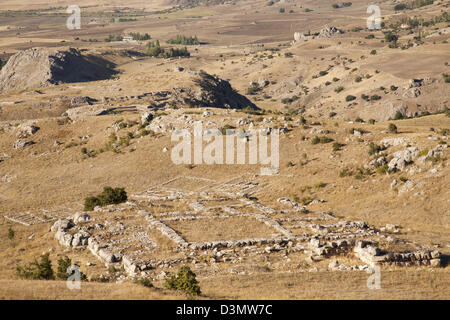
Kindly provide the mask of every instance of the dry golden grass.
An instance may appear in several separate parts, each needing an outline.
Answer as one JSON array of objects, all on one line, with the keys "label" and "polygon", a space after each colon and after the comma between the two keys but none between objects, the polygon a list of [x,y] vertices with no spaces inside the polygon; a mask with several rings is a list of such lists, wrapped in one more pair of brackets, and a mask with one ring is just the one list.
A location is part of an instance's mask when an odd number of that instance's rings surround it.
[{"label": "dry golden grass", "polygon": [[[447,289],[450,284],[450,276],[448,272],[423,270],[405,271],[381,271],[381,289],[368,289],[366,282],[370,274],[355,271],[331,272],[271,273],[263,273],[255,275],[235,276],[218,276],[199,280],[203,294],[200,299],[290,299],[392,299],[449,299],[450,295]],[[0,299],[79,299],[88,300],[119,299],[123,300],[132,299],[186,299],[185,295],[155,288],[147,288],[131,283],[90,283],[82,282],[80,290],[68,290],[64,281],[0,280]]]},{"label": "dry golden grass", "polygon": [[232,217],[228,218],[206,218],[197,220],[177,221],[169,221],[165,222],[168,226],[181,233],[181,235],[186,241],[191,242],[216,241],[223,240],[237,240],[251,238],[265,238],[270,237],[276,231],[269,227],[262,222],[258,221],[252,217]]},{"label": "dry golden grass", "polygon": [[449,299],[450,294],[447,288],[450,284],[450,274],[446,271],[429,272],[428,270],[414,271],[381,271],[381,290],[367,289],[366,281],[370,274],[363,272],[350,271],[336,272],[317,272],[285,273],[281,274],[273,273],[239,276],[221,276],[208,279],[200,282],[204,294],[215,298],[236,299]]},{"label": "dry golden grass", "polygon": [[143,287],[137,284],[129,283],[100,283],[82,282],[81,289],[68,289],[65,281],[14,280],[0,280],[0,299],[35,300],[45,299],[48,300],[105,300],[109,299],[126,300],[157,300],[184,299],[186,296],[168,291],[164,291],[160,289]]}]

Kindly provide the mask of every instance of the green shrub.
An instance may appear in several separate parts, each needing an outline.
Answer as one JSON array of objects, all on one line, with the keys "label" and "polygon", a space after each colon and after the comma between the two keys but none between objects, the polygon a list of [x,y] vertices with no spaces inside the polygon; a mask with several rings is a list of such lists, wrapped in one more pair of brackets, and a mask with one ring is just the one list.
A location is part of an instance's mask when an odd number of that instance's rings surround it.
[{"label": "green shrub", "polygon": [[394,124],[390,123],[388,126],[388,131],[391,133],[397,133],[398,131],[397,126]]},{"label": "green shrub", "polygon": [[12,240],[13,238],[14,240],[15,234],[14,230],[10,227],[9,226],[8,233],[8,239]]},{"label": "green shrub", "polygon": [[23,279],[38,280],[51,280],[55,279],[54,273],[53,271],[51,262],[49,258],[49,253],[41,255],[39,263],[37,259],[23,266],[18,266],[16,269],[16,274],[19,278]]},{"label": "green shrub", "polygon": [[387,164],[383,164],[385,165],[378,167],[376,171],[378,172],[376,173],[383,174],[387,173],[388,169],[388,165]]},{"label": "green shrub", "polygon": [[345,100],[348,102],[352,101],[356,99],[356,97],[352,95],[347,95]]},{"label": "green shrub", "polygon": [[337,143],[339,142],[334,142],[332,147],[333,151],[340,151],[343,146],[345,146],[345,144]]},{"label": "green shrub", "polygon": [[101,203],[99,198],[92,196],[90,197],[85,198],[84,210],[87,211],[92,211],[97,206],[101,206]]},{"label": "green shrub", "polygon": [[374,101],[382,99],[381,98],[381,96],[374,94],[376,95],[372,95],[370,98],[371,101]]},{"label": "green shrub", "polygon": [[342,86],[340,86],[336,88],[335,91],[337,93],[338,93],[344,90],[344,87]]},{"label": "green shrub", "polygon": [[299,98],[299,97],[295,95],[293,96],[288,98],[284,98],[280,101],[284,104],[290,104],[298,100]]},{"label": "green shrub", "polygon": [[355,82],[361,82],[362,81],[362,77],[360,76],[358,76],[355,78]]},{"label": "green shrub", "polygon": [[445,83],[450,83],[450,75],[448,74],[443,74],[443,76]]},{"label": "green shrub", "polygon": [[124,188],[113,188],[106,186],[101,194],[95,197],[86,197],[85,202],[84,211],[91,211],[97,206],[103,206],[113,204],[118,204],[127,201],[127,196],[126,192]]},{"label": "green shrub", "polygon": [[391,32],[387,32],[386,34],[385,32],[385,41],[388,42],[393,42],[394,44],[395,47],[398,40],[398,35],[395,34]]},{"label": "green shrub", "polygon": [[332,140],[334,139],[325,136],[319,137],[315,136],[311,141],[311,143],[315,145],[316,144],[324,144],[329,143],[335,140]]},{"label": "green shrub", "polygon": [[398,4],[397,3],[394,7],[394,10],[397,11],[405,10],[407,8],[406,4],[402,3]]},{"label": "green shrub", "polygon": [[165,288],[172,290],[177,290],[182,291],[190,295],[195,295],[197,296],[201,294],[201,290],[196,279],[196,275],[188,266],[184,266],[180,268],[180,269],[177,275],[173,275],[169,274],[166,278],[164,284]]}]

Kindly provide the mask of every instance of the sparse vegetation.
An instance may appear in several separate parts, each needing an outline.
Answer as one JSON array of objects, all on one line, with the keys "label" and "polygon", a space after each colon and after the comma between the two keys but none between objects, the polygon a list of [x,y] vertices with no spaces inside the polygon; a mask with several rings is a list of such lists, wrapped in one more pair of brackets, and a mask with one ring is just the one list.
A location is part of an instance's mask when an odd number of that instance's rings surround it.
[{"label": "sparse vegetation", "polygon": [[13,240],[15,236],[15,234],[14,230],[10,227],[8,229],[8,238],[9,240]]},{"label": "sparse vegetation", "polygon": [[123,40],[123,36],[119,35],[114,35],[110,34],[105,40],[105,42],[124,41]]},{"label": "sparse vegetation", "polygon": [[320,137],[316,136],[311,140],[311,142],[313,145],[318,144],[324,144],[329,143],[335,140],[332,140],[334,139],[324,136]]},{"label": "sparse vegetation", "polygon": [[340,151],[343,146],[345,146],[345,144],[337,143],[339,142],[334,142],[332,147],[333,151]]},{"label": "sparse vegetation", "polygon": [[352,175],[351,169],[350,171],[348,168],[343,168],[339,173],[339,177],[347,177]]},{"label": "sparse vegetation", "polygon": [[150,280],[147,278],[135,278],[134,281],[134,283],[141,285],[148,288],[152,288],[154,287]]},{"label": "sparse vegetation", "polygon": [[446,83],[450,83],[450,75],[448,74],[443,74],[444,82]]},{"label": "sparse vegetation", "polygon": [[335,91],[337,93],[338,93],[344,90],[344,87],[342,86],[340,86],[336,88]]},{"label": "sparse vegetation", "polygon": [[375,144],[374,142],[370,142],[369,147],[369,155],[374,155],[380,153],[380,152],[385,150],[386,148],[383,144],[383,146]]},{"label": "sparse vegetation", "polygon": [[53,271],[51,262],[49,257],[49,253],[41,255],[39,262],[36,258],[34,261],[27,264],[23,266],[18,266],[16,269],[16,276],[22,279],[35,280],[52,280],[56,278]]}]

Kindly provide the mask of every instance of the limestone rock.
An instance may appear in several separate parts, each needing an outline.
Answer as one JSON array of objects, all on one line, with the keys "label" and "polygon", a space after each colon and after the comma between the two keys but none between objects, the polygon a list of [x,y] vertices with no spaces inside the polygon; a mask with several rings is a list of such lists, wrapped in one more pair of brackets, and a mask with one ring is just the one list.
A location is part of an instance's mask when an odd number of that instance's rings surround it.
[{"label": "limestone rock", "polygon": [[16,149],[21,149],[27,146],[34,144],[34,142],[30,141],[26,141],[21,139],[14,141],[13,148]]},{"label": "limestone rock", "polygon": [[41,48],[34,48],[22,51],[12,56],[0,72],[0,92],[16,89],[28,89],[38,87],[44,87],[60,83],[68,83],[90,81],[110,78],[109,77],[116,72],[106,68],[87,56],[83,56],[78,50],[71,48],[65,51]]}]

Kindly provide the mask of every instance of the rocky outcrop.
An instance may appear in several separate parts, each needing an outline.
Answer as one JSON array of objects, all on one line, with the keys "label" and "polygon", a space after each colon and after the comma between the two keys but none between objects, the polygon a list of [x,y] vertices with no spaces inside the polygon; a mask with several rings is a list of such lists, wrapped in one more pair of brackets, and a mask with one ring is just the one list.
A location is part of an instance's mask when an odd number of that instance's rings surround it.
[{"label": "rocky outcrop", "polygon": [[198,106],[218,108],[236,109],[240,109],[248,107],[256,109],[256,106],[249,99],[235,91],[231,86],[229,82],[204,72],[199,72],[193,81],[199,86],[195,93],[185,98],[185,102],[194,106]]},{"label": "rocky outcrop", "polygon": [[67,83],[91,81],[106,79],[115,73],[115,71],[106,67],[106,62],[101,58],[82,55],[78,50],[71,48],[67,51],[39,48],[33,48],[18,53],[12,56],[0,72],[0,92],[18,89],[27,89],[47,86],[62,83]]},{"label": "rocky outcrop", "polygon": [[330,38],[334,36],[336,34],[343,34],[344,32],[337,28],[333,26],[327,26],[320,30],[318,37],[321,38]]},{"label": "rocky outcrop", "polygon": [[34,144],[32,141],[26,141],[21,139],[14,141],[13,148],[16,149],[21,149],[27,146]]},{"label": "rocky outcrop", "polygon": [[392,172],[399,171],[403,171],[408,164],[412,163],[414,158],[418,157],[419,149],[416,147],[409,147],[407,149],[395,152],[391,161],[389,162],[388,166],[388,170]]}]

